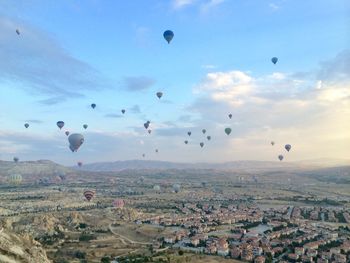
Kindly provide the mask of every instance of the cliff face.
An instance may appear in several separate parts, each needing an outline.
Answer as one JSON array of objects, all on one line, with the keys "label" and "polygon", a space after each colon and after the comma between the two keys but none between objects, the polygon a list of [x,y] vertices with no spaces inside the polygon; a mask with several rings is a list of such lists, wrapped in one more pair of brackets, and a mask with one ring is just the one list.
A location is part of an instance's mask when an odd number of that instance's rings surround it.
[{"label": "cliff face", "polygon": [[45,251],[38,242],[28,235],[19,235],[12,233],[8,230],[0,228],[0,262],[3,263],[53,263],[47,257]]}]

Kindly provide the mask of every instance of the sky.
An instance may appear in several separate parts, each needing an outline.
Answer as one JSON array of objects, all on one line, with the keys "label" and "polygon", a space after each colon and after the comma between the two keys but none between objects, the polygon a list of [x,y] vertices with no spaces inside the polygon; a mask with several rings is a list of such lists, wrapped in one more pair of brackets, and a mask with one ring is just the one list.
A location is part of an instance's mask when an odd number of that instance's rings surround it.
[{"label": "sky", "polygon": [[[21,161],[47,159],[66,165],[74,165],[78,160],[84,163],[136,159],[157,160],[180,162],[222,162],[238,160],[278,161],[277,156],[283,154],[286,162],[321,158],[350,159],[350,2],[346,0],[183,0],[112,1],[81,0],[0,0],[0,140],[0,160],[11,160],[16,155]],[[84,134],[85,142],[75,154],[70,151],[65,131]],[[163,31],[171,29],[175,35],[170,45],[163,39]],[[56,125],[56,121],[64,121],[66,126],[60,131]],[[149,119],[151,135],[142,126]],[[293,145],[289,154],[283,148],[286,143]],[[233,131],[228,137],[224,132],[227,126]],[[158,90],[164,94],[160,100],[155,96]],[[279,57],[276,66],[271,61],[271,57]],[[26,121],[31,125],[28,129],[23,128]],[[202,149],[199,145],[200,141],[206,143]],[[92,109],[90,103],[96,103],[97,107]],[[83,124],[89,124],[85,131]]]}]

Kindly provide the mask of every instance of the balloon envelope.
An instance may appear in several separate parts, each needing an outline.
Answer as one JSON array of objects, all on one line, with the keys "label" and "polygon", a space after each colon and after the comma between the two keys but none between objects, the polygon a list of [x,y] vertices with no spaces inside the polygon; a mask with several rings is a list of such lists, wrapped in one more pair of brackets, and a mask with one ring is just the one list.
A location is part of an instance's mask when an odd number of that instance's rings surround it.
[{"label": "balloon envelope", "polygon": [[291,145],[290,144],[286,144],[285,147],[285,149],[289,152],[291,148]]},{"label": "balloon envelope", "polygon": [[278,58],[276,57],[272,57],[274,58],[271,58],[272,63],[275,64],[278,62]]},{"label": "balloon envelope", "polygon": [[202,129],[202,133],[205,134],[206,133],[206,129]]},{"label": "balloon envelope", "polygon": [[230,114],[228,115],[230,119],[232,118],[232,114]]},{"label": "balloon envelope", "polygon": [[275,143],[274,141],[271,141],[271,142],[272,147]]},{"label": "balloon envelope", "polygon": [[87,123],[86,125],[85,123],[83,126],[84,129],[87,129],[88,127]]},{"label": "balloon envelope", "polygon": [[20,34],[20,33],[19,29],[16,29],[16,32],[19,36]]},{"label": "balloon envelope", "polygon": [[284,157],[282,156],[284,155],[279,155],[278,158],[281,162],[282,161]]},{"label": "balloon envelope", "polygon": [[63,121],[59,121],[55,124],[60,128],[58,129],[62,129],[63,128],[65,123]]},{"label": "balloon envelope", "polygon": [[81,167],[83,163],[81,162],[77,162],[77,164],[80,168]]},{"label": "balloon envelope", "polygon": [[163,34],[164,39],[168,42],[169,45],[174,36],[174,33],[170,30],[166,30]]},{"label": "balloon envelope", "polygon": [[157,92],[156,94],[159,99],[163,96],[163,93],[161,92]]},{"label": "balloon envelope", "polygon": [[68,138],[68,140],[70,144],[70,149],[73,151],[77,151],[79,148],[84,142],[84,136],[81,134],[74,133],[76,134],[71,134]]},{"label": "balloon envelope", "polygon": [[65,132],[66,136],[67,136],[71,133],[68,131]]},{"label": "balloon envelope", "polygon": [[123,109],[121,110],[122,114],[125,114],[125,109]]},{"label": "balloon envelope", "polygon": [[201,141],[200,146],[203,147],[204,145],[203,141],[202,143]]},{"label": "balloon envelope", "polygon": [[16,164],[19,160],[19,158],[18,157],[14,157],[13,159]]},{"label": "balloon envelope", "polygon": [[91,104],[91,108],[95,109],[96,105],[97,104],[93,103]]},{"label": "balloon envelope", "polygon": [[30,124],[26,123],[24,124],[25,128],[28,128],[30,126],[28,125]]},{"label": "balloon envelope", "polygon": [[225,132],[228,136],[230,134],[232,130],[230,129],[232,128],[225,128]]},{"label": "balloon envelope", "polygon": [[148,122],[144,123],[145,130],[146,129],[148,129],[150,123]]},{"label": "balloon envelope", "polygon": [[207,140],[211,140],[211,136],[207,136]]},{"label": "balloon envelope", "polygon": [[186,140],[183,142],[186,144],[188,144],[188,141]]},{"label": "balloon envelope", "polygon": [[89,201],[94,197],[95,193],[95,192],[90,190],[86,190],[86,192],[85,190],[83,194],[84,196],[87,200],[88,201]]},{"label": "balloon envelope", "polygon": [[123,199],[115,199],[112,204],[114,204],[112,205],[116,208],[123,208],[125,204],[125,203]]},{"label": "balloon envelope", "polygon": [[190,135],[191,137],[191,131],[190,131],[187,133],[189,137]]}]

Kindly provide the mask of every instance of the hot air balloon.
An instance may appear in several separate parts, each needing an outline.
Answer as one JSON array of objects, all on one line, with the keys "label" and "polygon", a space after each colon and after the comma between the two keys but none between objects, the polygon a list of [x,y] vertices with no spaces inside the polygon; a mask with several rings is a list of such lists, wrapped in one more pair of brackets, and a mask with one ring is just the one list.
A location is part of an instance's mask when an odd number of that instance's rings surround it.
[{"label": "hot air balloon", "polygon": [[291,145],[290,144],[286,144],[285,147],[285,149],[289,152],[291,148]]},{"label": "hot air balloon", "polygon": [[159,185],[154,185],[153,190],[154,188],[154,192],[155,190],[158,194],[159,193],[161,188],[160,187]]},{"label": "hot air balloon", "polygon": [[173,190],[176,194],[177,193],[180,191],[181,187],[179,184],[174,184],[173,186]]},{"label": "hot air balloon", "polygon": [[232,114],[230,114],[228,115],[230,119],[232,118]]},{"label": "hot air balloon", "polygon": [[204,144],[202,141],[200,144],[200,145],[203,149]]},{"label": "hot air balloon", "polygon": [[275,64],[278,62],[278,58],[276,57],[272,57],[274,58],[271,58],[272,63]]},{"label": "hot air balloon", "polygon": [[169,45],[174,36],[174,33],[170,30],[166,30],[163,34],[164,39],[168,42]]},{"label": "hot air balloon", "polygon": [[202,133],[205,134],[206,133],[206,129],[202,129]]},{"label": "hot air balloon", "polygon": [[86,125],[85,123],[83,126],[84,129],[87,129],[88,127],[87,123]]},{"label": "hot air balloon", "polygon": [[114,204],[112,205],[116,208],[123,208],[125,204],[124,200],[120,199],[115,199],[112,204]]},{"label": "hot air balloon", "polygon": [[186,140],[183,142],[186,144],[188,144],[188,141]]},{"label": "hot air balloon", "polygon": [[60,128],[58,129],[62,129],[63,128],[65,123],[63,121],[59,121],[55,124]]},{"label": "hot air balloon", "polygon": [[125,109],[123,109],[121,110],[122,114],[125,114],[126,110],[125,112]]},{"label": "hot air balloon", "polygon": [[271,141],[271,142],[272,147],[275,143],[274,141]]},{"label": "hot air balloon", "polygon": [[148,129],[150,123],[148,122],[144,123],[145,130],[146,129]]},{"label": "hot air balloon", "polygon": [[83,164],[83,163],[79,161],[78,163],[77,161],[77,164],[80,168]]},{"label": "hot air balloon", "polygon": [[190,131],[187,133],[189,137],[190,135],[191,137],[191,131]]},{"label": "hot air balloon", "polygon": [[87,200],[88,201],[89,201],[94,197],[95,193],[95,192],[90,190],[86,190],[86,192],[85,190],[83,194],[84,196]]},{"label": "hot air balloon", "polygon": [[95,109],[96,105],[95,103],[92,103],[91,106],[92,109]]},{"label": "hot air balloon", "polygon": [[71,134],[68,138],[68,140],[70,144],[70,148],[73,152],[78,150],[80,146],[84,143],[84,136],[81,134],[74,133],[76,134]]},{"label": "hot air balloon", "polygon": [[16,164],[19,160],[19,158],[18,157],[14,157],[13,159]]},{"label": "hot air balloon", "polygon": [[211,136],[207,136],[207,140],[211,140]]},{"label": "hot air balloon", "polygon": [[145,154],[142,154],[143,159],[145,156]]},{"label": "hot air balloon", "polygon": [[157,92],[156,95],[159,99],[163,96],[163,93],[161,92]]},{"label": "hot air balloon", "polygon": [[26,122],[24,125],[25,128],[28,128],[29,126],[28,122],[27,124]]},{"label": "hot air balloon", "polygon": [[13,174],[8,177],[8,182],[13,185],[19,185],[22,181],[22,176],[19,174]]},{"label": "hot air balloon", "polygon": [[158,153],[158,149],[156,149],[155,152]]},{"label": "hot air balloon", "polygon": [[225,132],[228,136],[230,134],[232,130],[230,129],[232,128],[225,128]]},{"label": "hot air balloon", "polygon": [[282,156],[284,155],[279,155],[278,158],[281,162],[282,161],[284,157]]},{"label": "hot air balloon", "polygon": [[20,33],[19,29],[16,29],[17,36],[18,35],[20,35]]},{"label": "hot air balloon", "polygon": [[151,134],[152,130],[151,131],[149,128],[148,133]]},{"label": "hot air balloon", "polygon": [[71,133],[69,131],[65,131],[66,136],[67,136]]}]

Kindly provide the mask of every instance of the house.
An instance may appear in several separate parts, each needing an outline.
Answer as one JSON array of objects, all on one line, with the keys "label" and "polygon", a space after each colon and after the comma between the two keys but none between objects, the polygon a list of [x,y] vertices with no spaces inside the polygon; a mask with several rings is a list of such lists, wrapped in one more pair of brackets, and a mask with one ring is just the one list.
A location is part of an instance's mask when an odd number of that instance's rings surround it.
[{"label": "house", "polygon": [[174,244],[175,242],[175,236],[171,235],[170,235],[166,237],[164,237],[164,242],[170,244]]},{"label": "house", "polygon": [[194,246],[198,246],[200,242],[201,241],[197,238],[199,237],[194,236],[196,237],[192,237],[191,240],[191,244]]},{"label": "house", "polygon": [[305,251],[303,247],[295,247],[295,252],[294,250],[295,254],[296,254],[300,256],[304,254],[304,250]]},{"label": "house", "polygon": [[220,240],[219,238],[217,249],[217,254],[221,256],[227,256],[229,253],[228,244],[226,238],[221,238]]},{"label": "house", "polygon": [[259,256],[255,258],[254,263],[265,263],[265,257],[263,256]]},{"label": "house", "polygon": [[334,254],[334,258],[337,263],[345,263],[347,262],[346,258],[347,259],[346,255],[338,253],[336,254]]},{"label": "house", "polygon": [[288,257],[289,259],[297,261],[299,259],[299,255],[293,253],[289,253],[291,254],[288,254]]},{"label": "house", "polygon": [[237,259],[241,256],[241,254],[242,250],[238,247],[233,247],[230,251],[231,257]]}]

